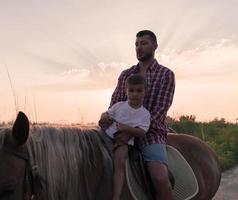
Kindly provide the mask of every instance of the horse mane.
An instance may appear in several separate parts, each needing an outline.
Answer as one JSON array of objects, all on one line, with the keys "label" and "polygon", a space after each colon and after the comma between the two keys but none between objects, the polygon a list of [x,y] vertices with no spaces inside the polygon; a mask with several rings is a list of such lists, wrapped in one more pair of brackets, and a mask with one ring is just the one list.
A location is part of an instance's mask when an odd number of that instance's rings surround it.
[{"label": "horse mane", "polygon": [[[94,199],[98,189],[98,184],[102,183],[103,167],[101,167],[101,172],[99,166],[107,166],[108,170],[112,169],[112,159],[101,134],[95,129],[82,129],[78,127],[70,126],[51,125],[47,126],[35,125],[31,127],[29,137],[27,141],[27,146],[30,157],[31,166],[36,169],[36,171],[45,181],[45,185],[43,182],[43,188],[46,199],[54,200],[55,199]],[[0,145],[2,139],[0,135]]]}]

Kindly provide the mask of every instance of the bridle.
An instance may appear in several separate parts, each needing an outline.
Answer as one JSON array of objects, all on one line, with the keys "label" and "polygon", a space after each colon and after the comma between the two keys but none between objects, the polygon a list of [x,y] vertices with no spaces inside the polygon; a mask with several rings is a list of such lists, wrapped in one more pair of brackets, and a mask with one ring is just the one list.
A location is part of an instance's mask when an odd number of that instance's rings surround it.
[{"label": "bridle", "polygon": [[27,153],[22,153],[15,151],[4,145],[3,145],[1,149],[2,151],[15,157],[24,161],[25,161],[26,164],[24,181],[23,187],[24,189],[23,195],[25,200],[25,197],[29,197],[26,199],[30,199],[35,200],[39,199],[39,193],[43,192],[42,191],[42,183],[45,183],[44,179],[37,173],[34,172],[34,168],[31,166],[30,161],[30,157],[27,150]]},{"label": "bridle", "polygon": [[29,155],[24,153],[20,153],[13,150],[9,148],[4,145],[3,144],[2,151],[15,157],[24,161],[25,161],[26,165],[25,171],[24,184],[24,196],[33,194],[33,189],[32,191],[33,186],[32,177],[32,172],[30,162]]}]

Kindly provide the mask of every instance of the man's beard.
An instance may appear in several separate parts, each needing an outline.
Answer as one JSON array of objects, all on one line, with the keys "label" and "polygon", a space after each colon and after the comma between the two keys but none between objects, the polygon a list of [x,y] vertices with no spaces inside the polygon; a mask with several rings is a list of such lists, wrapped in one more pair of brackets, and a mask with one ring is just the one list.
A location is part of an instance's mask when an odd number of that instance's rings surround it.
[{"label": "man's beard", "polygon": [[151,59],[152,56],[153,58],[153,52],[149,52],[145,54],[141,57],[138,57],[137,55],[137,59],[142,62],[144,62]]}]

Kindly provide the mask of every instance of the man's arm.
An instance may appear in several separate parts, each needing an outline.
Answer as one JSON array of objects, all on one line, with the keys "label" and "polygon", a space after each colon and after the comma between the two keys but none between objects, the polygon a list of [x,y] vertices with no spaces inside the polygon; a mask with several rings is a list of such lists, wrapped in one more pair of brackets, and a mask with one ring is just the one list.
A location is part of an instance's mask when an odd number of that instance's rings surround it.
[{"label": "man's arm", "polygon": [[[175,80],[174,73],[171,71],[167,71],[167,73],[166,73],[163,81],[161,86],[159,87],[161,88],[157,95],[156,96],[156,107],[155,105],[151,111],[150,109],[151,117],[152,121],[159,123],[163,119],[172,103],[173,99],[174,92],[175,88]],[[154,124],[155,123],[150,124],[153,126]]]},{"label": "man's arm", "polygon": [[124,101],[126,100],[125,87],[125,73],[127,72],[123,71],[120,75],[118,79],[117,85],[113,93],[111,98],[110,107],[116,103],[120,101]]}]

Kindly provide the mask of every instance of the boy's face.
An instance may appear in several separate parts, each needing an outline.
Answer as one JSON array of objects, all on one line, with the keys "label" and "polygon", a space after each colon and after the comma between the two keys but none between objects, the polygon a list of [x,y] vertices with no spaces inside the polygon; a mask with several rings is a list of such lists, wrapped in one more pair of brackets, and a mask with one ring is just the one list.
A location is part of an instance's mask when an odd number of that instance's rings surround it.
[{"label": "boy's face", "polygon": [[129,105],[134,108],[136,108],[140,107],[143,103],[144,98],[145,94],[145,88],[144,84],[137,84],[133,85],[131,84],[127,84],[126,89],[126,93]]}]

